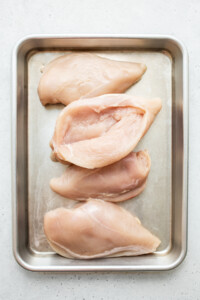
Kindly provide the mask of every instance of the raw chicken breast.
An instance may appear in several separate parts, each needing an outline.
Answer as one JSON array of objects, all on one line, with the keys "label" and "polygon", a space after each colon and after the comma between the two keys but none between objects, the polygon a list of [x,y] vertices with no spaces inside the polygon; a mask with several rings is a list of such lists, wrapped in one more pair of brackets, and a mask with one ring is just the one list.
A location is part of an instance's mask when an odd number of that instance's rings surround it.
[{"label": "raw chicken breast", "polygon": [[116,61],[105,58],[89,53],[75,53],[62,56],[49,63],[46,67],[39,83],[38,92],[42,105],[60,103],[67,104],[82,97],[92,97],[110,93],[120,93],[125,91],[133,84],[138,81],[146,70],[146,66],[143,64],[137,63]]},{"label": "raw chicken breast", "polygon": [[109,94],[94,98],[78,100],[70,104],[62,111],[57,120],[54,135],[50,144],[54,153],[53,155],[60,161],[67,161],[82,167],[92,169],[106,166],[119,160],[128,155],[136,146],[146,132],[153,121],[156,115],[161,110],[161,100],[158,98],[150,99],[138,98],[130,95],[122,94]]},{"label": "raw chicken breast", "polygon": [[59,254],[65,257],[71,258],[86,259],[105,257],[128,256],[135,256],[154,252],[160,243],[159,239],[142,226],[139,220],[127,211],[113,203],[105,202],[101,200],[90,200],[82,204],[79,204],[72,209],[59,208],[47,213],[44,218],[44,230],[47,238],[52,248]]},{"label": "raw chicken breast", "polygon": [[119,202],[135,197],[143,191],[145,187],[148,174],[150,170],[150,158],[147,151],[140,151],[136,153],[132,152],[127,156],[121,160],[115,163],[105,167],[91,170],[72,165],[67,168],[65,173],[61,177],[51,179],[50,185],[52,190],[64,197],[76,200],[86,200],[89,198],[98,198],[106,201]]}]

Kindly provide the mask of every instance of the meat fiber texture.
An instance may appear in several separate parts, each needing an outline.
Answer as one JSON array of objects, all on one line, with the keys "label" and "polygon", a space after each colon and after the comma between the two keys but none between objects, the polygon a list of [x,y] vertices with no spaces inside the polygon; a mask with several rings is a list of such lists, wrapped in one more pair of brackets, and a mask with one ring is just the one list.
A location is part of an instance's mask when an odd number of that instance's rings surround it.
[{"label": "meat fiber texture", "polygon": [[146,66],[144,64],[138,63],[118,61],[108,59],[89,53],[71,53],[73,54],[68,54],[55,59],[47,65],[40,80],[38,88],[38,92],[42,105],[51,104],[62,103],[66,105],[80,98],[88,98],[110,93],[121,93],[127,90],[132,85],[141,78],[143,74],[146,70]]},{"label": "meat fiber texture", "polygon": [[57,120],[53,137],[50,143],[53,151],[53,156],[58,160],[62,162],[69,162],[84,168],[92,169],[106,166],[118,161],[126,156],[133,150],[144,135],[152,123],[155,117],[162,107],[160,98],[149,99],[136,97],[124,94],[108,94],[103,96],[75,101],[63,109]]},{"label": "meat fiber texture", "polygon": [[105,257],[132,256],[141,255],[154,252],[160,244],[160,240],[141,225],[141,222],[127,211],[119,206],[118,205],[100,200],[90,200],[82,204],[79,204],[75,207],[71,209],[61,208],[46,213],[44,220],[44,230],[47,238],[52,248],[59,254],[65,257],[71,258],[86,259]]},{"label": "meat fiber texture", "polygon": [[70,165],[62,176],[51,180],[50,185],[51,189],[62,196],[68,198],[81,201],[87,200],[89,198],[98,198],[106,201],[117,202],[123,201],[135,197],[143,191],[146,185],[147,177],[150,170],[151,161],[147,151],[140,151],[136,153],[132,151],[128,156],[113,164],[103,167],[104,168],[90,169],[82,168],[75,165]]}]

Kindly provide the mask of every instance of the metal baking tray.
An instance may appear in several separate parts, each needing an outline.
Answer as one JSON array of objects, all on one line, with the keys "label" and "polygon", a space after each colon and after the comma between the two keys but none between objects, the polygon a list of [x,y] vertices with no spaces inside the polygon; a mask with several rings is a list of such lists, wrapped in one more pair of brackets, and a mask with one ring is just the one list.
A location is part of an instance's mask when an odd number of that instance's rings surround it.
[{"label": "metal baking tray", "polygon": [[[12,188],[13,210],[13,252],[18,263],[26,269],[36,271],[65,271],[128,270],[165,270],[174,268],[182,262],[186,254],[187,246],[187,208],[188,130],[188,61],[187,52],[183,44],[172,36],[138,36],[134,35],[122,36],[91,36],[41,35],[27,37],[18,42],[13,53],[12,141]],[[135,199],[125,201],[121,205],[138,216],[144,225],[161,239],[161,245],[155,253],[143,256],[99,259],[94,259],[89,261],[66,259],[52,252],[45,238],[43,230],[43,216],[46,211],[61,206],[69,207],[73,205],[74,201],[60,197],[51,191],[49,187],[50,178],[61,173],[65,166],[51,161],[49,157],[50,153],[49,141],[53,133],[56,118],[63,105],[58,105],[43,107],[40,102],[37,93],[37,87],[43,67],[51,60],[58,56],[71,51],[91,51],[99,55],[115,59],[147,63],[147,71],[141,80],[130,88],[126,93],[150,97],[159,96],[162,100],[163,106],[161,111],[148,132],[138,145],[136,149],[148,149],[152,162],[152,166],[145,191]]]}]

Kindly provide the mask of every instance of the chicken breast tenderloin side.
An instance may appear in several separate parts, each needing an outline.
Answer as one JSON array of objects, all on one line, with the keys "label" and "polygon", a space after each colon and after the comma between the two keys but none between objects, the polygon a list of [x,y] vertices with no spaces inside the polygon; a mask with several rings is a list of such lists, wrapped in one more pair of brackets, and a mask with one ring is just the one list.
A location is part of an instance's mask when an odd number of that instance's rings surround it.
[{"label": "chicken breast tenderloin side", "polygon": [[100,200],[91,200],[80,204],[71,209],[59,208],[47,213],[44,218],[44,229],[47,239],[54,251],[64,257],[82,259],[88,259],[104,257],[131,256],[141,255],[154,252],[160,244],[160,240],[141,225],[141,222],[127,211],[118,205]]},{"label": "chicken breast tenderloin side", "polygon": [[70,162],[81,167],[91,169],[103,167],[111,164],[121,159],[129,154],[133,150],[144,135],[152,123],[155,117],[162,107],[160,98],[148,99],[140,98],[124,94],[109,94],[94,98],[78,100],[70,104],[65,108],[61,112],[57,119],[54,134],[50,144],[52,148],[54,157],[61,162]]},{"label": "chicken breast tenderloin side", "polygon": [[67,198],[81,201],[85,201],[89,198],[96,199],[101,199],[106,201],[117,202],[123,201],[135,197],[143,191],[146,185],[147,177],[150,170],[151,161],[147,151],[141,151],[137,152],[131,152],[128,156],[113,164],[97,169],[87,169],[79,167],[75,165],[70,165],[61,177],[51,179],[50,184],[51,189],[62,196]]},{"label": "chicken breast tenderloin side", "polygon": [[127,90],[132,85],[141,78],[146,70],[146,65],[138,63],[117,61],[101,57],[91,53],[71,53],[59,57],[50,62],[45,68],[39,83],[38,90],[39,97],[43,105],[50,104],[62,103],[66,105],[83,97],[88,98],[110,93],[121,93]]}]

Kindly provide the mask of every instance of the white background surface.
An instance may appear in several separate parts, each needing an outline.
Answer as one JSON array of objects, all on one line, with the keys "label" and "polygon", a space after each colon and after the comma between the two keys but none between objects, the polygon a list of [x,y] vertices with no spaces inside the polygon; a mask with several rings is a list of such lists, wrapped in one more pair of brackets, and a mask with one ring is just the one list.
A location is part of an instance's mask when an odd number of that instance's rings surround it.
[{"label": "white background surface", "polygon": [[[0,137],[1,141],[0,154],[1,165],[0,180],[0,229],[1,245],[0,268],[0,299],[71,299],[193,299],[200,299],[200,232],[200,201],[199,197],[200,185],[200,134],[200,42],[200,1],[196,0],[163,1],[159,0],[142,0],[138,1],[132,0],[101,0],[97,1],[87,0],[73,1],[61,0],[57,1],[37,0],[0,0],[0,64],[1,68],[0,77],[1,104],[0,115]],[[82,34],[86,33],[145,34],[170,34],[182,40],[188,49],[190,61],[190,93],[189,97],[190,109],[190,128],[189,132],[190,142],[189,156],[190,160],[189,179],[189,212],[188,253],[184,262],[174,271],[159,272],[83,273],[34,273],[26,271],[19,266],[15,261],[12,254],[11,231],[11,189],[10,152],[11,148],[10,139],[10,130],[11,126],[10,111],[11,85],[11,52],[16,41],[27,34],[36,34],[39,33],[59,33]]]}]

